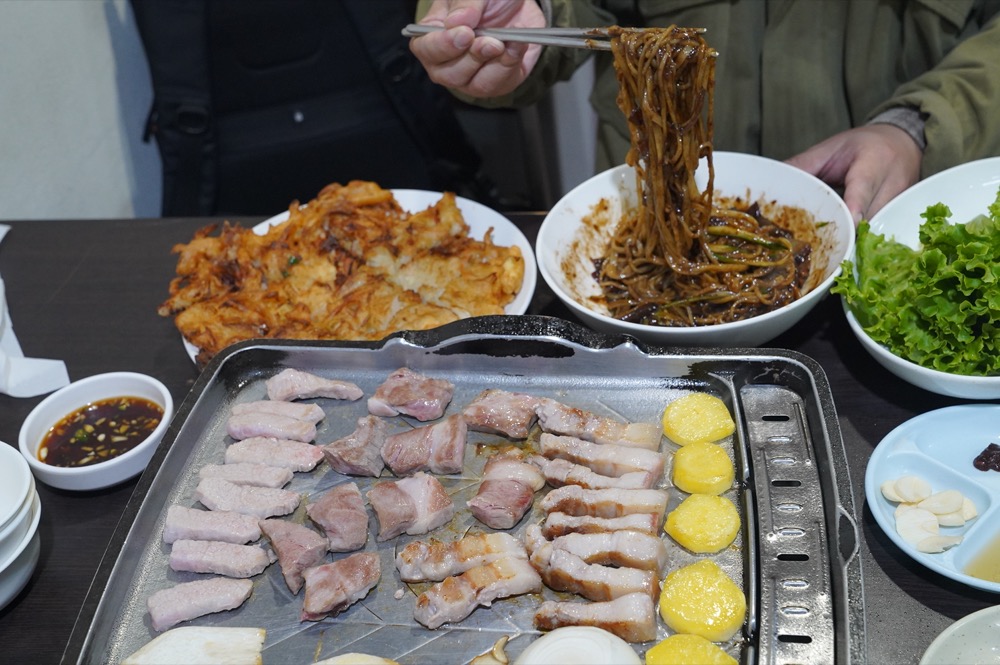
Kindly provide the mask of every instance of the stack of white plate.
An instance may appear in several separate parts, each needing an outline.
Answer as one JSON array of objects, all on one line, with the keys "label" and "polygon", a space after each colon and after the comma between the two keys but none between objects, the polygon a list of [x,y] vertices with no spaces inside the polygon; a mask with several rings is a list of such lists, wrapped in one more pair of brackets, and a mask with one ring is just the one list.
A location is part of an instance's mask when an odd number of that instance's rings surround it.
[{"label": "stack of white plate", "polygon": [[41,513],[41,507],[34,480],[27,463],[17,449],[0,440],[0,610],[19,594],[29,580],[38,560],[40,549],[38,529]]}]

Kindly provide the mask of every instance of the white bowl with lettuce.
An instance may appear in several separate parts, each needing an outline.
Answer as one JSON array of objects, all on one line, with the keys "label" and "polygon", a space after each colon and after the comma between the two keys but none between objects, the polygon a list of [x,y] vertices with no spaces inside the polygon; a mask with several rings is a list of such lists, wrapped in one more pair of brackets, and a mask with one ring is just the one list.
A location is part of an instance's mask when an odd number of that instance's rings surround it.
[{"label": "white bowl with lettuce", "polygon": [[868,222],[860,224],[849,271],[844,269],[831,291],[841,294],[849,325],[867,351],[889,371],[916,386],[946,396],[977,400],[1000,399],[1000,156],[959,165],[921,181],[889,203]]}]

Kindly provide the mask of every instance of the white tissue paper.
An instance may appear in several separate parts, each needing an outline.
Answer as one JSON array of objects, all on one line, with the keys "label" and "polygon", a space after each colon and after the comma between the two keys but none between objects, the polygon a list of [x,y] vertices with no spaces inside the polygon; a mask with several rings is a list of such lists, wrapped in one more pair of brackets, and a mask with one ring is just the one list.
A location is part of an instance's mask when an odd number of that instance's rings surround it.
[{"label": "white tissue paper", "polygon": [[[14,332],[6,300],[4,281],[0,276],[0,392],[18,398],[31,397],[51,392],[69,384],[69,379],[65,364],[62,360],[25,358]],[[0,242],[11,227],[0,224]]]}]

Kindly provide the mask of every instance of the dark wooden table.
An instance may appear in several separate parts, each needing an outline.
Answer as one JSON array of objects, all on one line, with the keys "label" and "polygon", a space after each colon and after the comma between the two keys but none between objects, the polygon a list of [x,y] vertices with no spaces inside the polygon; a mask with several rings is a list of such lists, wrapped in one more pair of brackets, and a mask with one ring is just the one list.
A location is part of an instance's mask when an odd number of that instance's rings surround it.
[{"label": "dark wooden table", "polygon": [[[0,246],[0,273],[5,281],[14,328],[27,356],[65,359],[72,380],[107,371],[128,370],[154,375],[166,384],[179,404],[198,376],[171,321],[156,315],[176,265],[171,246],[189,240],[196,229],[213,220],[199,219],[11,221],[12,229]],[[824,368],[832,388],[851,470],[855,501],[862,524],[862,555],[867,621],[867,649],[870,663],[915,663],[934,637],[956,619],[998,602],[998,597],[951,581],[913,562],[882,533],[866,506],[863,493],[864,468],[872,450],[891,429],[917,414],[959,402],[917,389],[887,373],[871,359],[850,333],[836,297],[828,297],[791,331],[768,345],[791,349],[810,355]],[[24,591],[0,613],[0,663],[59,663],[94,574],[137,482],[133,480],[109,489],[88,493],[71,493],[39,485],[42,508],[40,562]],[[0,440],[15,447],[21,422],[42,398],[17,399],[0,394]],[[529,313],[570,317],[540,279]],[[542,216],[522,213],[511,217],[532,240]],[[260,220],[240,220],[249,225]]]}]

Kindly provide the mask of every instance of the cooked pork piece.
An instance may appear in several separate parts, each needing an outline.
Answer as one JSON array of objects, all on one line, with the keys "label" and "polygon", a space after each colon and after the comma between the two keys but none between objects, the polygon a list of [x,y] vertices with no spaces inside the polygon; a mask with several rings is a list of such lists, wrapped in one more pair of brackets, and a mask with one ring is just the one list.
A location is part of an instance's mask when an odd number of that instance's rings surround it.
[{"label": "cooked pork piece", "polygon": [[510,557],[526,559],[527,553],[523,544],[520,540],[506,533],[475,533],[454,541],[446,542],[433,538],[426,541],[413,541],[403,548],[396,556],[396,565],[402,580],[407,582],[436,581],[444,580],[446,577],[464,572],[474,567],[487,564],[502,558]]},{"label": "cooked pork piece", "polygon": [[169,565],[172,570],[202,573],[209,573],[237,578],[247,578],[261,573],[272,561],[268,553],[264,548],[254,545],[242,545],[213,541],[178,540],[173,543],[169,557]]},{"label": "cooked pork piece", "polygon": [[346,475],[377,477],[381,474],[384,464],[381,455],[381,450],[388,433],[388,427],[385,421],[378,417],[369,415],[358,419],[356,428],[352,434],[325,445],[321,449],[328,464],[337,472]]},{"label": "cooked pork piece", "polygon": [[325,417],[325,413],[319,405],[314,403],[300,403],[285,401],[260,400],[233,405],[230,414],[237,415],[252,413],[272,413],[305,421],[315,425]]},{"label": "cooked pork piece", "polygon": [[543,536],[550,539],[571,533],[599,533],[608,531],[631,530],[654,535],[658,534],[659,518],[656,514],[648,514],[636,513],[613,518],[602,518],[585,515],[581,516],[570,515],[562,512],[554,511],[548,513],[542,527]]},{"label": "cooked pork piece", "polygon": [[404,532],[411,535],[421,535],[447,522],[453,517],[455,509],[453,502],[439,481],[435,477],[419,472],[412,476],[395,481],[386,481],[377,483],[367,492],[367,497],[375,512],[381,528],[376,539],[383,541],[394,537]]},{"label": "cooked pork piece", "polygon": [[618,477],[630,472],[644,472],[652,475],[652,484],[662,479],[665,462],[664,454],[655,451],[613,444],[596,444],[571,436],[560,436],[547,433],[543,433],[539,439],[540,453],[548,459],[559,458],[588,467],[596,473],[606,476]]},{"label": "cooked pork piece", "polygon": [[539,425],[543,431],[555,434],[572,436],[599,444],[609,443],[627,446],[658,450],[660,446],[662,433],[660,425],[651,423],[624,423],[613,418],[601,416],[585,410],[574,408],[548,398],[540,398],[540,402],[536,410]]},{"label": "cooked pork piece", "polygon": [[356,385],[350,382],[327,378],[292,368],[288,368],[268,379],[265,383],[268,396],[270,400],[279,401],[290,401],[321,397],[354,401],[360,399],[363,395],[363,391]]},{"label": "cooked pork piece", "polygon": [[204,478],[199,483],[195,491],[195,499],[211,510],[232,511],[261,518],[283,515],[293,512],[299,504],[300,497],[298,493],[282,489],[237,485],[221,478]]},{"label": "cooked pork piece", "polygon": [[264,519],[259,524],[261,530],[268,539],[277,556],[286,583],[292,593],[297,594],[303,584],[303,571],[318,564],[325,556],[328,544],[327,539],[303,525],[280,519]]},{"label": "cooked pork piece", "polygon": [[545,543],[532,550],[532,545],[526,542],[530,554],[529,561],[539,573],[546,586],[557,591],[572,592],[594,601],[607,601],[632,593],[644,593],[654,600],[659,592],[659,586],[656,572],[632,568],[618,568],[597,564],[588,564],[579,557],[565,550],[553,548],[550,543]]},{"label": "cooked pork piece", "polygon": [[534,489],[514,480],[484,480],[480,485],[476,495],[466,503],[474,517],[491,528],[503,530],[513,528],[532,505],[534,497]]},{"label": "cooked pork piece", "polygon": [[454,474],[462,471],[467,433],[466,422],[459,416],[453,415],[435,424],[419,427],[396,434],[391,435],[386,438],[381,450],[381,457],[397,477],[411,475],[417,471],[429,471],[440,474]]},{"label": "cooked pork piece", "polygon": [[449,622],[462,621],[479,605],[489,607],[495,599],[541,591],[541,580],[538,574],[526,560],[518,558],[503,558],[493,562],[470,569],[460,575],[446,578],[418,596],[414,612],[414,619],[426,627],[433,629]]},{"label": "cooked pork piece", "polygon": [[392,373],[376,390],[373,396],[368,399],[368,411],[374,415],[390,417],[402,414],[410,416],[420,421],[427,421],[440,418],[451,401],[454,393],[454,385],[446,380],[428,377],[404,367]]},{"label": "cooked pork piece", "polygon": [[561,487],[565,485],[576,485],[586,489],[609,489],[613,488],[630,489],[647,489],[653,487],[657,479],[652,473],[641,471],[628,472],[617,477],[601,475],[587,467],[564,459],[557,458],[539,463],[546,481],[553,487]]},{"label": "cooked pork piece", "polygon": [[463,409],[462,415],[468,424],[470,430],[502,435],[515,439],[526,439],[537,418],[535,410],[539,403],[539,398],[530,395],[495,389],[486,389]]},{"label": "cooked pork piece", "polygon": [[334,562],[313,567],[304,571],[305,591],[301,621],[315,621],[338,614],[354,603],[363,598],[377,585],[381,574],[379,555],[375,552],[360,552]]},{"label": "cooked pork piece", "polygon": [[168,509],[163,532],[163,541],[168,544],[181,540],[211,540],[239,544],[243,544],[257,540],[262,536],[255,517],[230,511],[199,510],[172,504]]},{"label": "cooked pork piece", "polygon": [[199,470],[199,478],[221,478],[238,485],[245,485],[278,488],[282,487],[292,480],[294,473],[288,468],[255,463],[234,463],[232,464],[214,464],[206,465]]},{"label": "cooked pork piece", "polygon": [[551,490],[540,502],[541,509],[546,513],[554,511],[564,512],[573,515],[588,515],[596,517],[610,518],[637,513],[649,513],[657,515],[660,520],[665,512],[668,499],[667,491],[652,489],[584,489],[573,484]]},{"label": "cooked pork piece", "polygon": [[157,631],[162,631],[175,625],[207,614],[234,609],[242,605],[251,594],[253,583],[248,579],[236,579],[224,577],[218,577],[183,583],[152,593],[146,601],[153,629]]},{"label": "cooked pork piece", "polygon": [[368,528],[369,518],[359,489],[356,483],[346,482],[332,488],[306,507],[307,514],[312,521],[322,527],[328,538],[328,550],[335,552],[344,552],[357,550],[364,546],[368,538]]},{"label": "cooked pork piece", "polygon": [[321,448],[311,444],[293,440],[264,437],[253,437],[239,441],[228,446],[225,453],[225,464],[244,463],[256,463],[287,468],[296,472],[310,471],[317,466],[324,456]]},{"label": "cooked pork piece", "polygon": [[544,487],[545,481],[544,475],[534,460],[546,461],[536,454],[528,458],[522,450],[512,445],[501,449],[487,460],[484,466],[483,475],[483,480],[514,480],[529,487],[534,491],[538,491]]},{"label": "cooked pork piece", "polygon": [[667,552],[663,541],[655,535],[628,530],[588,534],[574,533],[557,537],[549,542],[545,540],[540,525],[529,525],[525,533],[525,543],[531,542],[534,548],[547,543],[554,549],[560,549],[570,552],[589,564],[598,564],[634,568],[653,571],[658,573],[662,572],[667,560]]},{"label": "cooked pork piece", "polygon": [[656,618],[652,599],[646,593],[631,593],[610,601],[596,602],[568,602],[546,601],[541,604],[534,617],[535,626],[541,630],[551,630],[566,626],[592,626],[606,630],[631,643],[638,643],[654,640],[656,636]]},{"label": "cooked pork piece", "polygon": [[317,431],[315,424],[292,417],[271,413],[258,413],[232,414],[227,421],[227,434],[235,440],[240,440],[259,437],[294,440],[308,443],[315,439]]}]

